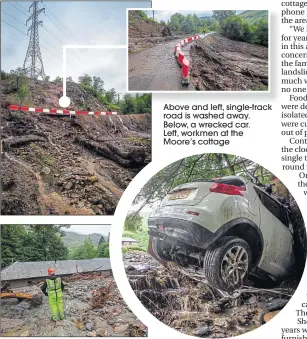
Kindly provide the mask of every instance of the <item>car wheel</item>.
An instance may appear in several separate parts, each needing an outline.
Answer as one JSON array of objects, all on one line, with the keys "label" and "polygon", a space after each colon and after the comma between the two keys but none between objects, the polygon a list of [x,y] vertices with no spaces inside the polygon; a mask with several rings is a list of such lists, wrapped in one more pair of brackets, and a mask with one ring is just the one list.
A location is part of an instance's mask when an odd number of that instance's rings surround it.
[{"label": "car wheel", "polygon": [[156,237],[153,237],[152,242],[152,249],[156,257],[157,256],[160,260],[167,261],[172,261],[172,258],[167,254],[165,250],[166,250],[167,246],[164,246],[163,241],[160,239]]},{"label": "car wheel", "polygon": [[204,273],[207,280],[211,286],[226,292],[230,292],[240,287],[246,280],[250,270],[252,258],[251,250],[247,242],[240,238],[229,236],[225,236],[218,240],[210,249],[206,251],[204,258]]}]

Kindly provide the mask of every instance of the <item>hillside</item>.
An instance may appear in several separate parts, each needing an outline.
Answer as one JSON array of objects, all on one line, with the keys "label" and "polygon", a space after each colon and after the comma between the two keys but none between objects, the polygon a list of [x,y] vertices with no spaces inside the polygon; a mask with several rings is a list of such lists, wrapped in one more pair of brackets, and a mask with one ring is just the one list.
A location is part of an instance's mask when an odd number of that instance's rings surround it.
[{"label": "hillside", "polygon": [[[142,114],[99,116],[88,115],[74,116],[51,115],[31,112],[12,111],[8,109],[9,104],[15,104],[14,99],[15,89],[8,80],[3,80],[1,88],[2,149],[3,148],[1,172],[2,200],[1,213],[5,215],[67,214],[92,215],[112,215],[122,193],[134,176],[147,164],[151,161],[151,114]],[[30,96],[33,107],[58,108],[58,98],[63,87],[52,82],[30,81]],[[67,82],[67,92],[72,101],[69,110],[107,111],[105,107],[91,94],[75,83]]]},{"label": "hillside", "polygon": [[250,23],[253,23],[259,19],[264,19],[268,20],[268,11],[264,10],[248,10],[239,14],[239,16],[240,16],[246,20]]},{"label": "hillside", "polygon": [[89,234],[87,235],[69,231],[65,231],[65,236],[61,239],[63,239],[63,241],[68,248],[72,248],[74,247],[81,246],[86,239],[89,238],[91,239],[92,243],[96,246],[97,246],[100,240],[101,236],[104,236],[105,240],[107,237],[107,235],[104,235],[96,233]]},{"label": "hillside", "polygon": [[129,40],[129,52],[134,52],[139,51],[145,48],[151,47],[155,44],[161,42],[172,39],[174,38],[171,31],[168,27],[157,22],[150,18],[148,18],[144,12],[139,10],[130,10],[129,13],[129,22],[128,26],[129,30],[128,32]]}]

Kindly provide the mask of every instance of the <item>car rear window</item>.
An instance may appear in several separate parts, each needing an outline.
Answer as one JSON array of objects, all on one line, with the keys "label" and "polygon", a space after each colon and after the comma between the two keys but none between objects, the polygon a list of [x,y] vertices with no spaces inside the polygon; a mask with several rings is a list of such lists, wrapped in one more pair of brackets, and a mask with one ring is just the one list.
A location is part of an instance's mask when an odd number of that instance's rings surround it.
[{"label": "car rear window", "polygon": [[256,187],[254,187],[255,190],[260,200],[265,207],[278,219],[286,226],[289,227],[289,220],[288,215],[284,207],[276,201],[273,199],[267,194],[260,189]]}]

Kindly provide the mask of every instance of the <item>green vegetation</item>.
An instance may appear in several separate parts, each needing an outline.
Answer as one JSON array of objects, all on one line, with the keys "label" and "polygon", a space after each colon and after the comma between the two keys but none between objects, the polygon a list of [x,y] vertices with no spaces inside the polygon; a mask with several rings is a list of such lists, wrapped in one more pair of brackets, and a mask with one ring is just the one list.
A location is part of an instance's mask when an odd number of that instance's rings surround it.
[{"label": "green vegetation", "polygon": [[250,23],[255,23],[257,20],[262,19],[268,21],[268,11],[264,10],[248,10],[239,14],[239,16],[243,18],[249,22]]},{"label": "green vegetation", "polygon": [[29,95],[29,87],[27,83],[22,83],[18,89],[16,93],[16,97],[20,106],[22,105],[24,101]]},{"label": "green vegetation", "polygon": [[138,244],[136,245],[124,247],[125,248],[131,249],[137,247],[142,250],[145,251],[147,251],[149,237],[147,231],[148,233],[148,229],[142,228],[143,229],[134,232],[128,231],[124,231],[123,233],[123,237],[128,237],[136,240],[137,242],[138,240]]},{"label": "green vegetation", "polygon": [[[100,235],[100,239],[97,245],[93,243],[92,239],[88,235],[80,246],[76,246],[72,249],[71,250],[69,254],[69,259],[89,259],[105,257],[109,257],[109,244],[108,239],[109,237],[105,238],[105,237]],[[69,233],[68,231],[66,234]]]},{"label": "green vegetation", "polygon": [[130,250],[134,250],[147,251],[149,237],[147,231],[148,231],[147,226],[147,218],[144,223],[144,218],[138,214],[129,214],[126,218],[124,228],[123,237],[126,237],[134,239],[139,242],[138,243],[137,245],[129,246],[123,248],[123,253],[125,253],[129,251]]},{"label": "green vegetation", "polygon": [[140,10],[138,10],[134,11],[138,14],[140,18],[147,22],[159,23],[156,21],[152,18],[148,17],[148,16],[144,11]]},{"label": "green vegetation", "polygon": [[272,174],[261,166],[247,159],[232,155],[226,154],[210,154],[201,154],[181,159],[164,168],[151,178],[142,188],[140,192],[135,199],[134,204],[141,204],[140,209],[148,204],[152,204],[163,199],[170,190],[177,186],[191,181],[197,179],[211,179],[224,176],[233,175],[240,175],[248,180],[250,173],[255,177],[263,184],[269,184],[272,177]]},{"label": "green vegetation", "polygon": [[64,235],[63,240],[66,246],[70,249],[72,249],[82,245],[87,238],[90,238],[92,242],[95,246],[98,246],[99,242],[100,242],[102,237],[103,237],[106,242],[108,237],[104,237],[100,234],[96,233],[88,234],[90,235],[81,234],[74,232],[68,231],[66,232],[65,233],[65,237]]},{"label": "green vegetation", "polygon": [[188,34],[199,33],[217,32],[232,40],[241,41],[266,46],[268,46],[268,11],[246,11],[238,15],[237,15],[235,10],[214,10],[212,17],[201,18],[194,14],[184,15],[180,13],[173,14],[167,24],[174,31]]},{"label": "green vegetation", "polygon": [[16,261],[24,262],[29,261],[63,260],[68,259],[68,250],[63,241],[64,232],[60,229],[62,225],[54,226],[56,225],[1,225],[1,266],[2,268]]},{"label": "green vegetation", "polygon": [[268,47],[268,24],[267,20],[263,19],[256,20],[254,24],[250,24],[247,20],[245,20],[240,16],[233,16],[224,20],[221,24],[220,30],[221,34],[225,36],[230,39],[239,41],[252,43],[262,45]]},{"label": "green vegetation", "polygon": [[98,99],[101,103],[105,105],[111,110],[118,111],[123,114],[128,114],[151,113],[151,94],[145,94],[133,96],[127,93],[121,98],[120,94],[113,88],[109,90],[104,90],[104,81],[99,77],[92,77],[87,74],[83,76],[79,76],[78,82],[86,91]]},{"label": "green vegetation", "polygon": [[[151,94],[135,94],[137,95],[128,94],[122,95],[113,88],[106,91],[104,81],[99,77],[92,77],[86,74],[78,78],[78,82],[83,89],[88,93],[98,99],[99,102],[105,106],[111,111],[116,111],[125,114],[134,114],[151,113],[152,106],[151,101]],[[8,93],[15,93],[12,95],[13,101],[17,101],[20,105],[25,104],[23,105],[30,104],[25,100],[30,97],[29,77],[27,78],[22,68],[18,68],[15,70],[11,70],[9,74],[1,70],[1,80],[8,80]],[[60,86],[63,84],[63,77],[58,76],[52,81]],[[46,85],[50,80],[50,77],[47,75],[43,81]],[[88,110],[85,102],[84,107],[77,107],[80,109]],[[67,77],[67,82],[72,82],[72,77]],[[35,88],[37,93],[39,88]]]}]

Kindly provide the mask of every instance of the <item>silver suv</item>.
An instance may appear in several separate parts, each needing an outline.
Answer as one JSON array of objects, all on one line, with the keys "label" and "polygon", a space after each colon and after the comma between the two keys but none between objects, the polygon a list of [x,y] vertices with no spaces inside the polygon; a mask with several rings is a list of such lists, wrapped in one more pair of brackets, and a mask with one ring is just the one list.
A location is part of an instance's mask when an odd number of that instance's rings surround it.
[{"label": "silver suv", "polygon": [[154,254],[159,260],[168,261],[173,261],[182,266],[200,269],[210,285],[223,291],[232,291],[240,287],[250,274],[262,279],[278,280],[285,277],[291,273],[294,266],[293,239],[288,209],[280,202],[269,194],[266,190],[239,176],[230,176],[211,180],[198,180],[175,187],[162,201],[159,207],[150,215],[148,222],[150,241],[150,246]]}]

